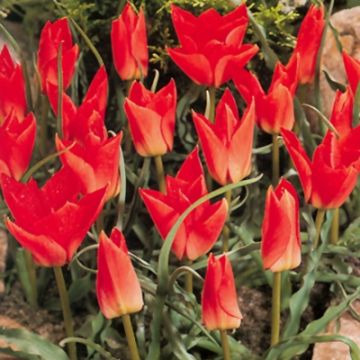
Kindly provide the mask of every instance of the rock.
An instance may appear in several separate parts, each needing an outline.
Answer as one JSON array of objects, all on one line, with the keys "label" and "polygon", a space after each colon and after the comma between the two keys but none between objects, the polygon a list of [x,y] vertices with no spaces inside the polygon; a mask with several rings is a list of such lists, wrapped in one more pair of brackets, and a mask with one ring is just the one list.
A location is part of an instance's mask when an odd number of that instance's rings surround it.
[{"label": "rock", "polygon": [[[338,321],[334,321],[330,323],[327,329],[327,334],[337,334],[345,336],[349,338],[355,342],[360,347],[360,322],[353,317],[348,311],[342,315]],[[312,360],[351,360],[351,358],[348,346],[343,343],[339,342],[332,342],[328,343],[320,343],[316,344],[314,348]],[[353,308],[358,314],[360,310],[360,300],[353,303]]]},{"label": "rock", "polygon": [[[352,8],[340,11],[331,16],[331,23],[337,30],[339,39],[345,51],[350,55],[360,60],[360,5]],[[346,84],[347,80],[341,54],[336,45],[336,41],[332,30],[328,29],[322,56],[322,69],[327,71],[333,79],[342,84]],[[330,87],[327,82],[323,73],[321,76],[321,90],[323,106],[323,111],[328,117],[331,112],[335,92]]]}]

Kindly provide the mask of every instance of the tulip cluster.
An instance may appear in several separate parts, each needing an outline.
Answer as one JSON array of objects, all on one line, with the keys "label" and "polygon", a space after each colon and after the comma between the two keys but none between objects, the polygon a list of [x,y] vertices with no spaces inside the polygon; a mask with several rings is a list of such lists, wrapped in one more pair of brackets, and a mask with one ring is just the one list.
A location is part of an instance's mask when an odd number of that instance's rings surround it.
[{"label": "tulip cluster", "polygon": [[[80,49],[73,41],[69,20],[65,18],[46,23],[41,32],[37,57],[39,101],[45,110],[50,103],[52,111],[41,115],[46,121],[57,120],[51,146],[58,153],[42,160],[28,171],[35,143],[36,125],[35,115],[27,110],[33,105],[28,103],[22,65],[16,62],[6,46],[0,53],[0,184],[4,200],[10,212],[4,223],[12,236],[29,252],[38,266],[58,268],[72,262],[92,226],[91,237],[96,240],[97,258],[96,293],[100,310],[107,320],[122,316],[132,359],[139,359],[128,314],[140,312],[148,299],[142,295],[143,278],[139,279],[131,259],[137,256],[129,252],[125,236],[130,240],[132,220],[140,216],[151,222],[166,245],[161,249],[158,273],[143,259],[136,259],[146,268],[158,276],[157,289],[145,288],[156,298],[152,305],[159,317],[152,323],[153,341],[158,341],[166,296],[171,296],[170,287],[177,281],[178,269],[171,274],[164,260],[172,252],[173,262],[192,275],[199,264],[207,264],[201,295],[202,322],[208,330],[220,330],[225,360],[230,359],[225,330],[239,328],[243,316],[239,307],[233,270],[227,249],[237,251],[238,236],[230,239],[230,231],[236,233],[230,223],[233,206],[231,191],[252,181],[242,181],[257,170],[253,165],[255,128],[273,136],[273,168],[279,168],[278,138],[280,134],[300,179],[305,201],[324,214],[325,210],[340,208],[349,197],[356,185],[360,168],[360,126],[353,127],[354,103],[360,80],[360,62],[343,52],[343,59],[349,83],[345,91],[336,93],[328,129],[310,159],[294,129],[296,122],[294,103],[298,85],[313,83],[316,74],[317,58],[325,26],[323,5],[311,5],[300,27],[295,47],[286,64],[275,61],[270,86],[265,89],[260,78],[245,67],[259,50],[257,45],[244,42],[249,22],[248,8],[243,3],[223,16],[211,8],[196,16],[174,5],[170,8],[172,21],[180,46],[166,49],[170,58],[195,84],[210,87],[205,114],[192,110],[192,118],[199,144],[189,153],[174,157],[170,154],[177,145],[175,141],[179,83],[170,78],[156,91],[157,80],[148,88],[149,60],[145,8],[136,9],[126,2],[120,15],[112,22],[110,37],[114,68],[127,90],[124,101],[115,105],[128,121],[123,137],[134,145],[124,146],[125,158],[121,152],[122,131],[109,133],[105,124],[110,85],[105,65],[100,64],[87,89],[70,86],[76,72]],[[274,273],[272,282],[274,299],[272,345],[279,341],[281,272],[297,268],[301,264],[300,203],[296,188],[278,173],[266,194],[259,246],[264,270]],[[160,191],[154,190],[153,174],[143,174],[149,163],[148,157],[154,157]],[[161,157],[165,155],[164,162],[175,159],[178,170],[173,177],[169,168],[164,170]],[[125,173],[120,173],[120,163],[131,175],[130,191],[126,193]],[[32,173],[46,163],[45,177]],[[217,240],[222,237],[226,247],[218,254]],[[149,215],[137,211],[140,197]],[[232,80],[238,93],[233,93],[230,87],[222,88]],[[134,193],[131,206],[124,205],[130,193]],[[133,160],[133,168],[122,163],[128,159]],[[47,172],[54,157],[59,162]],[[122,216],[128,211],[128,216],[123,229]],[[70,351],[71,360],[75,360],[77,351]],[[318,238],[321,222],[316,220]],[[144,164],[140,173],[135,167]],[[236,101],[239,94],[245,102]],[[135,248],[142,245],[129,242]],[[154,241],[151,246],[162,247]]]}]

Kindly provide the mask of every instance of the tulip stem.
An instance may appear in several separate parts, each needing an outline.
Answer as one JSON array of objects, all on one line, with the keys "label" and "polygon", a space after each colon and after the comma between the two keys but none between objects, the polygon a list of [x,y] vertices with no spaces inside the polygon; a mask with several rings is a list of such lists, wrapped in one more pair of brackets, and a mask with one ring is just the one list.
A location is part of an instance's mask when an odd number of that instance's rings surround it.
[{"label": "tulip stem", "polygon": [[163,158],[159,155],[158,155],[154,157],[154,159],[155,165],[157,178],[159,189],[162,193],[165,193],[166,188],[165,183],[164,169],[162,159]]},{"label": "tulip stem", "polygon": [[[62,268],[56,265],[54,268],[55,277],[59,293],[63,316],[66,334],[67,337],[74,337],[73,322],[71,312],[69,299],[63,275]],[[69,356],[71,360],[77,360],[76,343],[68,343],[68,350]]]},{"label": "tulip stem", "polygon": [[314,239],[312,248],[313,250],[317,249],[319,243],[321,230],[322,222],[323,224],[325,214],[325,210],[321,209],[318,209],[315,221],[316,234]]},{"label": "tulip stem", "polygon": [[280,168],[279,151],[278,134],[273,134],[272,137],[272,184],[274,187],[278,185],[279,180]]},{"label": "tulip stem", "polygon": [[[185,290],[190,294],[194,293],[193,292],[193,276],[192,272],[188,271],[187,271],[185,275]],[[191,261],[189,261],[187,265],[190,266],[191,266]]]},{"label": "tulip stem", "polygon": [[140,360],[140,358],[136,341],[131,321],[130,316],[129,314],[126,314],[121,316],[127,340],[130,352],[130,356],[131,360]]},{"label": "tulip stem", "polygon": [[35,309],[36,309],[38,305],[37,302],[38,293],[37,292],[37,287],[36,272],[35,265],[33,261],[32,254],[27,250],[25,250],[25,255],[26,267],[28,274],[30,284],[31,288],[31,292],[28,300],[31,306]]},{"label": "tulip stem", "polygon": [[214,123],[215,117],[215,104],[216,88],[214,87],[210,87],[209,90],[209,118],[210,122]]},{"label": "tulip stem", "polygon": [[335,208],[333,212],[333,217],[331,227],[331,234],[330,243],[334,245],[335,245],[338,243],[339,235],[339,208]]},{"label": "tulip stem", "polygon": [[273,277],[272,298],[272,316],[271,339],[271,344],[272,346],[278,343],[279,342],[280,334],[280,326],[281,292],[281,272],[275,272]]},{"label": "tulip stem", "polygon": [[226,330],[220,330],[221,340],[223,351],[223,359],[226,360],[231,360],[231,357],[229,344],[227,336]]},{"label": "tulip stem", "polygon": [[[223,252],[227,252],[229,249],[229,245],[230,229],[228,225],[226,224],[224,225],[222,236],[223,234]],[[233,191],[229,190],[225,193],[225,197],[229,208],[228,213],[227,219],[231,218],[230,217],[231,208],[231,202],[232,192]]]}]

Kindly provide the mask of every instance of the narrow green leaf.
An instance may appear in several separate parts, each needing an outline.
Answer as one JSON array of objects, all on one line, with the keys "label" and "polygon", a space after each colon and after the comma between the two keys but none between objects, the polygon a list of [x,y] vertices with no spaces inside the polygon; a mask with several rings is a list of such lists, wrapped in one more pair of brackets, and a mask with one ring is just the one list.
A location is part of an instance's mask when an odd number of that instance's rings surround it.
[{"label": "narrow green leaf", "polygon": [[6,329],[0,327],[0,340],[1,344],[0,351],[1,352],[13,355],[25,360],[32,360],[36,359],[49,360],[69,360],[69,359],[65,352],[59,347],[40,336],[24,329]]}]

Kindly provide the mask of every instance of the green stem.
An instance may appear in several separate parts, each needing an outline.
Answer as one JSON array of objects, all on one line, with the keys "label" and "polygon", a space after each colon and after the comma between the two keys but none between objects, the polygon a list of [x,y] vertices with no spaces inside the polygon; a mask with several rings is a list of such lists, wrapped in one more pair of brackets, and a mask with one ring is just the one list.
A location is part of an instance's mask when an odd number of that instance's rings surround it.
[{"label": "green stem", "polygon": [[[59,293],[63,316],[66,334],[67,337],[73,337],[74,335],[73,324],[70,306],[68,294],[65,283],[63,275],[62,268],[58,266],[54,266],[54,270],[56,281]],[[68,350],[69,356],[71,360],[77,360],[76,343],[68,343]]]},{"label": "green stem", "polygon": [[[229,245],[230,229],[228,225],[226,224],[225,224],[222,235],[223,243],[223,252],[227,252],[229,249]],[[228,221],[230,218],[231,206],[231,202],[232,192],[233,191],[229,190],[225,193],[225,197],[228,204],[228,209],[229,207],[227,219]]]},{"label": "green stem", "polygon": [[164,169],[161,155],[158,155],[154,157],[154,159],[155,165],[157,178],[159,189],[162,193],[165,193],[166,189],[165,180]]},{"label": "green stem", "polygon": [[[185,289],[188,293],[192,294],[193,292],[193,274],[189,271],[187,271],[185,275]],[[191,261],[189,261],[187,265],[190,266],[191,266]]]},{"label": "green stem", "polygon": [[231,360],[231,357],[229,344],[227,336],[226,330],[220,330],[221,340],[223,351],[223,359],[226,360]]},{"label": "green stem", "polygon": [[272,137],[272,145],[273,143],[272,150],[272,183],[273,187],[277,186],[277,185],[279,181],[280,168],[279,151],[279,144],[277,138],[278,138],[278,134],[273,134]]},{"label": "green stem", "polygon": [[214,87],[210,87],[209,90],[210,99],[209,100],[209,119],[213,124],[215,120],[215,104],[216,88]]},{"label": "green stem", "polygon": [[317,249],[319,243],[321,230],[322,222],[323,224],[325,214],[325,210],[321,209],[318,209],[315,221],[316,233],[313,243],[312,249],[314,250]]},{"label": "green stem", "polygon": [[339,208],[335,208],[333,212],[333,217],[331,227],[331,232],[330,243],[334,245],[335,245],[338,243],[339,235]]},{"label": "green stem", "polygon": [[38,305],[37,302],[38,294],[37,289],[37,285],[36,272],[35,265],[33,261],[32,254],[27,250],[25,250],[25,256],[26,266],[31,287],[31,291],[29,299],[28,299],[30,304],[32,308],[36,309]]},{"label": "green stem", "polygon": [[134,333],[133,328],[131,323],[130,314],[126,314],[121,317],[122,319],[123,324],[128,344],[129,347],[131,360],[140,360],[140,358]]},{"label": "green stem", "polygon": [[281,298],[281,272],[275,272],[273,277],[272,300],[272,315],[271,338],[271,344],[272,346],[278,343],[279,342],[280,334],[280,320]]}]

